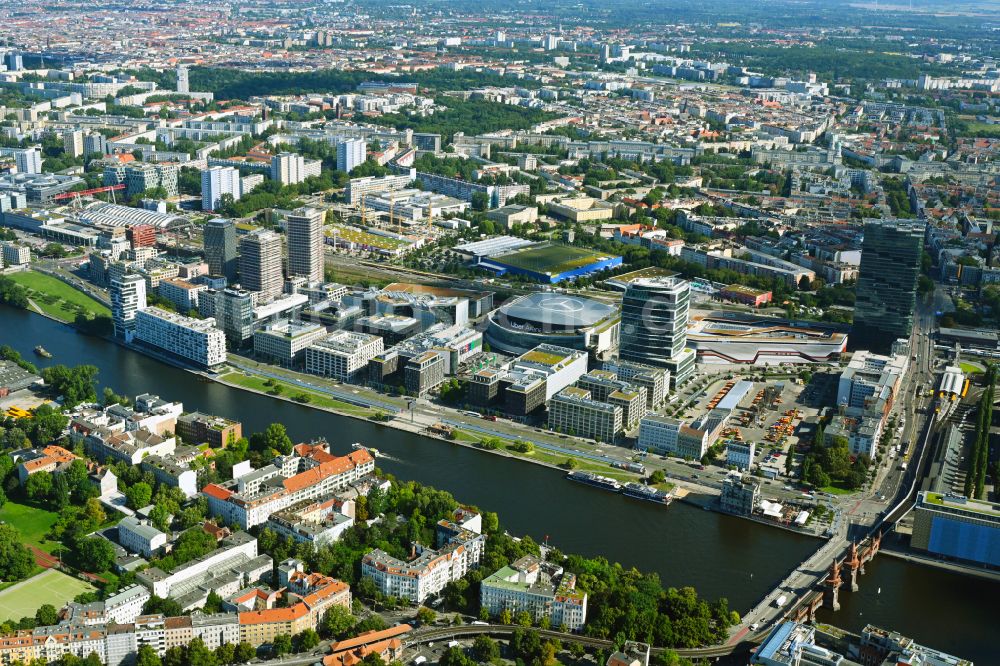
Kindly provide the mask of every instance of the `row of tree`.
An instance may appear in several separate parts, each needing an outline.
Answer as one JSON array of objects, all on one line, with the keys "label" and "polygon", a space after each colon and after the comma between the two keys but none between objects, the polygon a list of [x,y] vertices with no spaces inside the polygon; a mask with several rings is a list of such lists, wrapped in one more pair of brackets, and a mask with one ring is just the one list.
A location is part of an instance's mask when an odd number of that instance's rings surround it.
[{"label": "row of tree", "polygon": [[[968,467],[964,487],[964,494],[968,497],[985,498],[985,483],[989,461],[989,443],[993,409],[997,368],[997,364],[989,364],[986,375],[986,388],[981,397],[978,405],[976,429],[972,455],[968,456]],[[995,483],[999,480],[994,478]]]}]

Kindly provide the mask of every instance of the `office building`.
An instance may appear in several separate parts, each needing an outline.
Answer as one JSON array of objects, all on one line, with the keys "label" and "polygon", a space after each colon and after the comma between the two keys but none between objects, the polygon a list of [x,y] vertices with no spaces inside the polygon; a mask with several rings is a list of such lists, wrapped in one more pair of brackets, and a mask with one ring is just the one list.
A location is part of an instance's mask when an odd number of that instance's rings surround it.
[{"label": "office building", "polygon": [[726,462],[727,466],[736,468],[741,471],[749,471],[753,463],[756,453],[756,443],[752,442],[745,442],[733,440],[726,441]]},{"label": "office building", "polygon": [[43,169],[41,150],[37,147],[25,149],[14,149],[15,165],[19,174],[41,174]]},{"label": "office building", "polygon": [[239,170],[231,167],[212,167],[201,172],[202,200],[202,210],[211,211],[218,209],[223,195],[229,194],[235,202],[240,199],[242,195],[241,179]]},{"label": "office building", "polygon": [[223,331],[229,344],[235,349],[240,348],[250,340],[253,334],[255,320],[254,309],[256,302],[255,294],[246,290],[233,288],[227,288],[213,293],[207,292],[199,298],[199,311],[202,316],[214,317],[217,327]]},{"label": "office building", "polygon": [[621,406],[597,401],[592,398],[590,391],[576,387],[566,387],[549,401],[548,429],[601,442],[613,442],[623,430],[623,410]]},{"label": "office building", "polygon": [[207,290],[207,286],[203,284],[196,284],[177,278],[169,278],[160,281],[157,290],[159,295],[173,304],[178,312],[187,313],[192,310],[197,310],[199,295]]},{"label": "office building", "polygon": [[366,369],[369,361],[383,352],[384,346],[382,338],[372,335],[347,331],[338,331],[316,342],[305,349],[305,365],[306,372],[334,378],[343,381],[352,381],[361,371]]},{"label": "office building", "polygon": [[408,392],[419,397],[424,395],[442,383],[445,377],[445,361],[443,355],[435,351],[428,350],[408,360],[404,368],[404,383]]},{"label": "office building", "polygon": [[210,368],[226,362],[226,346],[224,333],[216,327],[214,318],[195,319],[153,307],[149,307],[136,313],[135,320],[135,339],[173,356],[202,368]]},{"label": "office building", "polygon": [[994,568],[1000,565],[1000,504],[981,500],[971,499],[958,495],[920,491],[915,507],[911,547],[939,556],[961,560]]},{"label": "office building", "polygon": [[912,330],[918,277],[920,269],[925,227],[924,222],[907,220],[881,220],[866,222],[857,284],[852,335],[854,342],[877,351],[884,350],[897,338],[909,338]]},{"label": "office building", "polygon": [[723,482],[720,504],[722,510],[736,515],[749,516],[757,509],[761,502],[760,483],[753,478],[736,473],[730,473]]},{"label": "office building", "polygon": [[861,631],[861,640],[859,648],[859,662],[864,666],[974,666],[971,661],[918,644],[911,638],[904,636],[898,632],[880,628],[868,623]]},{"label": "office building", "polygon": [[656,414],[648,414],[640,421],[640,427],[638,445],[640,449],[681,457],[692,460],[700,460],[709,447],[708,432],[688,425],[684,421]]},{"label": "office building", "polygon": [[646,388],[647,411],[660,408],[666,401],[670,384],[670,374],[668,369],[615,359],[604,363],[603,369],[614,374],[617,378],[638,387]]},{"label": "office building", "polygon": [[18,267],[26,265],[30,263],[30,251],[29,247],[12,242],[4,242],[2,245],[2,265],[10,267]]},{"label": "office building", "polygon": [[237,277],[239,259],[237,251],[237,236],[235,224],[232,220],[217,218],[206,223],[204,230],[204,248],[210,274],[216,276],[224,276],[229,284],[235,284]]},{"label": "office building", "polygon": [[83,132],[79,130],[73,130],[66,132],[63,136],[63,143],[65,154],[70,157],[77,158],[83,156],[85,149]]},{"label": "office building", "polygon": [[338,170],[349,174],[355,167],[359,166],[366,161],[367,155],[367,145],[363,139],[347,139],[336,144],[337,166]]},{"label": "office building", "polygon": [[253,343],[255,355],[262,360],[288,367],[297,367],[304,363],[306,349],[314,343],[319,341],[328,335],[326,328],[322,325],[284,319],[266,325],[253,333]]},{"label": "office building", "polygon": [[186,66],[182,65],[178,65],[176,69],[176,92],[181,93],[187,93],[190,91],[189,84],[189,72]]},{"label": "office building", "polygon": [[815,627],[791,621],[785,621],[777,624],[761,645],[755,650],[750,662],[753,666],[796,666],[829,665],[834,666],[846,662],[842,656],[816,645],[816,631]]},{"label": "office building", "polygon": [[[858,351],[853,356],[839,378],[837,396],[837,405],[843,407],[848,415],[857,416],[870,409],[876,409],[880,412],[890,408],[900,391],[903,378],[907,371],[909,359],[905,354],[890,356],[884,356],[865,351]],[[876,401],[881,401],[882,407],[878,407]]]},{"label": "office building", "polygon": [[324,244],[323,237],[324,211],[314,208],[304,207],[293,210],[287,217],[288,267],[288,277],[304,276],[309,282],[322,282],[324,277]]},{"label": "office building", "polygon": [[282,267],[282,238],[272,230],[258,229],[242,237],[239,242],[239,260],[240,283],[246,290],[260,292],[260,302],[268,302],[282,293],[283,286]]},{"label": "office building", "polygon": [[675,388],[686,381],[693,373],[696,353],[686,347],[690,289],[688,282],[679,278],[662,277],[658,278],[640,278],[628,284],[623,299],[619,355],[622,360],[668,368],[671,373],[671,387]]},{"label": "office building", "polygon": [[587,603],[587,594],[577,589],[575,575],[550,562],[545,562],[534,556],[527,555],[500,569],[481,582],[480,595],[481,607],[487,610],[492,618],[497,618],[505,611],[509,611],[512,618],[526,611],[536,623],[547,617],[552,628],[574,631],[582,629],[586,621]]},{"label": "office building", "polygon": [[351,179],[346,186],[344,195],[346,202],[352,205],[358,205],[362,199],[370,195],[382,194],[408,188],[415,178],[415,169],[400,175],[389,175],[382,177],[368,177]]},{"label": "office building", "polygon": [[114,329],[116,336],[130,342],[134,336],[136,313],[146,308],[146,281],[141,275],[133,274],[125,274],[111,279],[109,288]]}]

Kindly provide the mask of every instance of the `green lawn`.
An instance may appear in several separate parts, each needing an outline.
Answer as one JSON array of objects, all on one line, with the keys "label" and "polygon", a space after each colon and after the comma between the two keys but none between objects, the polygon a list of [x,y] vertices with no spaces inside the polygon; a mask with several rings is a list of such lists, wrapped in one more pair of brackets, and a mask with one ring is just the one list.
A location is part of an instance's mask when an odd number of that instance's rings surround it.
[{"label": "green lawn", "polygon": [[58,609],[81,593],[97,589],[87,583],[53,569],[49,569],[33,577],[12,586],[0,592],[0,621],[17,620],[26,616],[34,616],[39,607],[45,604],[50,604]]},{"label": "green lawn", "polygon": [[820,489],[824,492],[835,495],[849,495],[859,491],[853,490],[833,485],[829,485]]},{"label": "green lawn", "polygon": [[11,501],[7,501],[0,509],[0,520],[16,528],[21,535],[24,543],[36,546],[47,552],[51,552],[59,543],[54,541],[48,541],[44,538],[58,518],[57,513]]},{"label": "green lawn", "polygon": [[[357,415],[366,418],[374,413],[374,410],[333,399],[326,395],[318,392],[304,389],[289,383],[271,380],[282,387],[280,397],[293,398],[298,395],[305,394],[311,399],[305,404],[332,409],[345,413]],[[248,376],[240,372],[231,372],[219,378],[223,381],[258,391],[267,392],[273,391],[275,387],[264,384],[270,379],[253,375]]]},{"label": "green lawn", "polygon": [[11,274],[11,279],[28,289],[30,298],[46,313],[64,321],[74,321],[79,312],[92,317],[98,315],[110,316],[110,310],[89,296],[54,277],[34,271],[28,271]]},{"label": "green lawn", "polygon": [[970,363],[964,362],[960,362],[960,368],[963,373],[972,375],[973,374],[979,374],[984,372],[983,368],[978,365]]}]

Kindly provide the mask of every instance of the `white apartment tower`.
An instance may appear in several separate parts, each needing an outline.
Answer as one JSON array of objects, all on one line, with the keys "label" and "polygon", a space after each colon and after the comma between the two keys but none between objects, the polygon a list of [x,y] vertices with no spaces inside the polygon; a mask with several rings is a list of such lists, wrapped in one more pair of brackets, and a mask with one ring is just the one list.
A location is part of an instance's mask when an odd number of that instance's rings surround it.
[{"label": "white apartment tower", "polygon": [[84,146],[84,136],[83,132],[79,130],[65,132],[63,136],[64,149],[66,154],[71,157],[75,158],[83,156],[85,151]]},{"label": "white apartment tower", "polygon": [[288,266],[288,277],[298,276],[305,277],[311,282],[321,282],[324,276],[323,239],[324,211],[314,208],[305,207],[294,210],[287,218]]},{"label": "white apartment tower", "polygon": [[38,174],[42,172],[42,155],[40,149],[36,147],[14,151],[16,166],[18,173],[31,174]]},{"label": "white apartment tower", "polygon": [[259,292],[261,302],[268,302],[281,294],[283,285],[282,270],[282,244],[280,236],[273,231],[260,229],[243,236],[239,242],[240,258],[240,284],[247,290]]},{"label": "white apartment tower", "polygon": [[283,185],[296,184],[302,182],[305,178],[305,164],[304,159],[300,154],[286,152],[282,152],[272,158],[271,169],[271,177]]},{"label": "white apartment tower", "polygon": [[188,69],[184,65],[179,65],[176,70],[177,85],[176,92],[181,93],[186,93],[190,92],[189,85]]},{"label": "white apartment tower", "polygon": [[365,162],[367,147],[364,139],[348,139],[337,143],[336,147],[337,153],[337,169],[346,173],[350,173],[355,168]]},{"label": "white apartment tower", "polygon": [[135,333],[135,318],[137,312],[146,308],[146,281],[141,275],[133,274],[125,274],[111,280],[110,288],[111,306],[115,335],[131,343]]},{"label": "white apartment tower", "polygon": [[212,167],[202,172],[202,209],[207,211],[214,210],[220,205],[221,199],[224,194],[232,195],[234,200],[239,200],[242,194],[240,170],[230,167]]}]

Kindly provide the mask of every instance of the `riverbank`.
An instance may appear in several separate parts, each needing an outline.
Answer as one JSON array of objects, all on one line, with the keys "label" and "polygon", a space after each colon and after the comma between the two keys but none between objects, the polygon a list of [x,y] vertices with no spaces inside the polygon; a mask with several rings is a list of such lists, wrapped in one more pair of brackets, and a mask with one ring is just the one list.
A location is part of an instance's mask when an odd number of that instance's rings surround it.
[{"label": "riverbank", "polygon": [[940,560],[928,555],[907,549],[903,549],[896,545],[882,545],[879,553],[911,563],[995,582],[1000,582],[1000,571],[993,571],[957,562],[952,562]]}]

